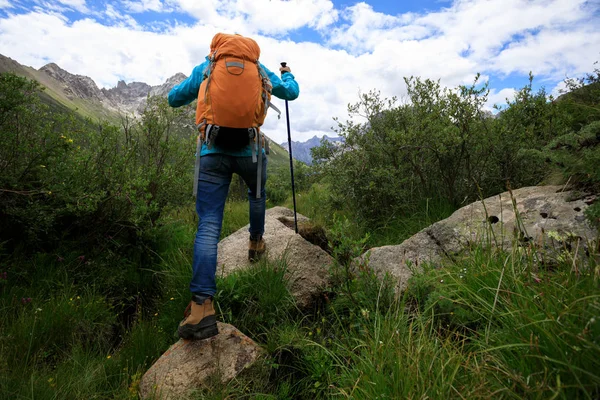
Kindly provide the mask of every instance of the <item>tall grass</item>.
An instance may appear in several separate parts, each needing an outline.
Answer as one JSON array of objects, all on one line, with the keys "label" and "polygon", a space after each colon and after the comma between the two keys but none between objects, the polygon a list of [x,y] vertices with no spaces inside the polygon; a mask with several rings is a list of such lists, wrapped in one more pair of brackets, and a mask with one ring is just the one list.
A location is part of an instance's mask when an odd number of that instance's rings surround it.
[{"label": "tall grass", "polygon": [[[263,262],[219,280],[216,301],[220,320],[236,326],[266,349],[266,358],[226,385],[215,381],[191,397],[201,399],[234,398],[284,399],[350,398],[355,399],[437,398],[598,398],[600,391],[600,270],[594,254],[575,258],[565,250],[552,266],[537,264],[534,249],[518,247],[508,253],[490,250],[487,246],[476,247],[444,269],[428,268],[412,277],[407,293],[397,294],[389,277],[380,281],[370,269],[351,270],[343,266],[364,246],[364,231],[357,229],[352,236],[343,236],[353,225],[344,222],[343,213],[333,217],[314,206],[327,191],[317,188],[299,201],[299,212],[320,214],[321,222],[330,228],[330,239],[339,245],[333,252],[338,261],[330,273],[330,285],[310,309],[298,309],[289,291],[285,261]],[[42,264],[28,274],[9,271],[7,279],[0,279],[0,309],[5,317],[0,320],[0,399],[26,399],[137,398],[137,389],[144,372],[176,339],[176,329],[189,298],[192,245],[197,221],[192,207],[176,211],[164,218],[155,233],[155,264],[145,267],[159,284],[156,292],[137,297],[130,319],[123,319],[119,302],[84,281],[70,282],[73,272],[85,267],[63,268],[64,262],[45,263],[60,279],[40,279]],[[247,205],[230,203],[224,223],[233,232],[247,223]]]},{"label": "tall grass", "polygon": [[[355,211],[342,204],[336,204],[332,201],[330,189],[326,184],[317,183],[312,185],[308,191],[297,194],[297,211],[310,218],[312,222],[329,229],[334,226],[336,218],[346,218],[353,222],[345,232],[348,237],[357,240],[368,234],[369,238],[366,244],[367,248],[389,245],[399,244],[411,236],[430,225],[451,215],[456,210],[451,204],[439,199],[427,199],[422,203],[416,206],[412,212],[401,215],[390,215],[384,220],[379,222],[374,226],[361,221]],[[293,208],[293,203],[291,195],[283,205],[289,208]]]}]

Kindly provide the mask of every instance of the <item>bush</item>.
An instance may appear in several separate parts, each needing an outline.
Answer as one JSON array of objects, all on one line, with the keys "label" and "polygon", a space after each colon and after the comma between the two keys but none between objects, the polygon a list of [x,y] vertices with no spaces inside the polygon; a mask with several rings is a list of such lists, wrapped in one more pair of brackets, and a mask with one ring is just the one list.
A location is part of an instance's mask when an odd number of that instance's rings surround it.
[{"label": "bush", "polygon": [[1,74],[0,79],[0,185],[0,217],[3,221],[0,231],[0,240],[9,242],[9,246],[23,245],[27,247],[43,245],[48,249],[65,239],[96,244],[107,236],[135,242],[140,231],[153,226],[165,207],[183,204],[190,199],[187,195],[191,183],[193,160],[193,137],[180,128],[185,111],[169,108],[164,99],[150,98],[140,120],[134,124],[125,119],[123,129],[104,123],[98,125],[70,114],[53,113],[40,99],[41,87],[35,82],[10,74]]},{"label": "bush", "polygon": [[[597,83],[579,87],[570,98],[577,99],[585,94],[585,104],[572,101],[552,101],[543,88],[534,93],[532,86],[533,77],[506,105],[497,107],[498,112],[495,116],[484,110],[488,94],[487,85],[480,85],[478,75],[473,84],[452,89],[440,87],[439,82],[412,77],[406,79],[409,103],[397,104],[396,98],[384,99],[375,91],[360,95],[359,102],[348,107],[350,121],[337,125],[336,132],[344,139],[342,145],[334,146],[325,142],[313,150],[313,157],[332,190],[331,204],[343,205],[372,229],[395,218],[411,216],[427,199],[434,199],[458,207],[482,197],[487,197],[504,191],[508,182],[512,188],[538,184],[555,168],[549,168],[539,154],[554,139],[569,132],[569,125],[573,125],[572,112],[575,106],[591,110],[577,121],[595,119]],[[564,163],[569,168],[575,168],[594,179],[597,159],[592,148],[587,152],[575,155]],[[587,132],[582,144],[589,146],[593,133]]]}]

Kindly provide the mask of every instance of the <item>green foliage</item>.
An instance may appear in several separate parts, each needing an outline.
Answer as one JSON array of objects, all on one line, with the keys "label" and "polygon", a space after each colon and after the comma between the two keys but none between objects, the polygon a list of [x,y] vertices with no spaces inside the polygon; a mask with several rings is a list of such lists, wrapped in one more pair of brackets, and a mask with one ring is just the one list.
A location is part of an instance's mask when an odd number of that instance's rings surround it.
[{"label": "green foliage", "polygon": [[550,142],[542,154],[548,157],[547,161],[560,167],[566,177],[571,178],[573,183],[577,184],[578,186],[594,190],[600,190],[600,120],[589,124],[578,132],[572,132],[558,137]]},{"label": "green foliage", "polygon": [[[267,190],[267,200],[270,205],[281,205],[286,199],[290,198],[292,194],[291,175],[289,165],[285,166],[274,166],[270,168],[268,178],[266,190]],[[312,167],[300,162],[295,161],[294,164],[294,180],[296,193],[304,192],[308,190],[314,181],[314,173]]]},{"label": "green foliage", "polygon": [[276,263],[266,263],[262,261],[245,270],[228,276],[218,282],[219,291],[215,297],[219,314],[224,322],[232,323],[239,329],[260,340],[275,327],[285,322],[288,317],[293,311],[295,307],[295,302],[289,290],[289,286],[286,276],[287,266],[284,259]]},{"label": "green foliage", "polygon": [[[557,101],[557,105],[560,109],[568,129],[565,133],[555,138],[543,149],[535,153],[536,158],[544,159],[546,163],[560,170],[568,182],[578,189],[595,193],[600,193],[600,70],[596,69],[594,74],[590,74],[579,80],[570,79],[566,80],[567,87],[570,91]],[[600,202],[597,201],[586,210],[586,215],[591,223],[600,229]]]},{"label": "green foliage", "polygon": [[365,243],[369,240],[369,236],[367,233],[364,237],[357,240],[353,239],[348,233],[352,228],[352,223],[345,217],[339,217],[334,216],[334,224],[330,230],[328,237],[330,242],[329,245],[333,250],[333,258],[342,266],[348,266],[352,260],[362,254],[365,249]]},{"label": "green foliage", "polygon": [[[491,122],[481,110],[487,99],[487,86],[479,88],[477,79],[470,87],[463,86],[455,90],[443,89],[438,82],[409,77],[406,81],[411,104],[396,105],[396,99],[381,99],[377,91],[361,95],[359,103],[349,106],[350,121],[338,124],[337,133],[344,138],[344,145],[336,148],[329,147],[316,150],[314,155],[326,174],[334,192],[354,209],[359,216],[373,222],[396,214],[405,215],[425,198],[442,196],[455,206],[463,201],[464,197],[474,193],[477,182],[481,180],[480,172],[488,159],[490,147],[487,131]],[[356,117],[366,119],[364,123],[353,122]]]},{"label": "green foliage", "polygon": [[[215,380],[191,398],[222,398],[307,399],[341,397],[366,398],[455,397],[457,392],[468,398],[490,398],[496,396],[512,398],[574,398],[597,395],[600,382],[598,363],[600,352],[598,272],[593,253],[585,260],[566,257],[552,271],[536,268],[532,254],[524,250],[505,255],[475,247],[469,256],[441,269],[426,269],[412,278],[405,298],[394,293],[395,282],[389,278],[380,279],[364,264],[339,275],[332,269],[331,284],[320,301],[308,309],[298,310],[290,293],[286,262],[261,263],[218,280],[217,305],[221,320],[232,323],[263,346],[266,352],[262,361],[226,385]],[[114,308],[99,295],[71,289],[25,305],[10,299],[23,298],[26,288],[13,286],[11,274],[2,288],[2,311],[8,317],[0,322],[0,394],[10,398],[34,395],[38,398],[134,398],[143,372],[174,341],[176,328],[189,297],[190,247],[195,225],[192,210],[183,210],[163,218],[156,245],[162,260],[155,272],[163,276],[158,307],[140,301],[136,319],[116,345],[110,332],[114,322]],[[340,244],[340,254],[359,254],[364,242],[343,235],[350,225],[343,218],[335,217],[337,223],[330,236]],[[14,368],[25,361],[18,355],[28,349],[32,348],[27,368]],[[28,331],[40,333],[31,341]]]},{"label": "green foliage", "polygon": [[331,207],[352,209],[353,218],[373,229],[381,225],[382,221],[407,218],[429,198],[457,207],[483,196],[487,197],[505,190],[508,181],[515,188],[539,183],[549,171],[543,159],[535,154],[566,129],[565,112],[557,103],[549,102],[544,88],[534,93],[532,87],[533,76],[526,86],[516,93],[515,98],[503,107],[498,107],[498,113],[495,117],[484,109],[488,94],[487,85],[480,85],[478,75],[473,84],[452,89],[444,88],[437,82],[413,77],[405,79],[409,103],[398,105],[396,99],[382,99],[377,91],[361,95],[358,103],[348,106],[350,121],[338,124],[336,131],[345,141],[341,147],[325,143],[313,150],[313,157],[332,190]]},{"label": "green foliage", "polygon": [[[556,103],[549,101],[547,94],[543,88],[536,93],[532,90],[533,78],[530,74],[529,83],[516,92],[513,101],[508,101],[503,107],[495,106],[499,112],[493,132],[495,137],[492,157],[486,172],[497,179],[497,182],[509,182],[512,188],[538,184],[546,174],[548,170],[542,159],[534,155],[558,134],[564,130],[561,111]],[[481,182],[480,187],[488,194],[488,182]],[[500,192],[504,187],[496,184],[494,192]]]},{"label": "green foliage", "polygon": [[[364,244],[366,248],[377,247],[387,245],[399,244],[414,234],[435,222],[448,217],[455,211],[454,207],[443,199],[425,199],[420,203],[415,205],[410,215],[391,215],[383,217],[377,221],[377,226],[374,227],[359,220],[357,221],[355,212],[337,201],[336,195],[332,193],[330,184],[320,182],[312,185],[308,191],[297,193],[297,211],[308,217],[317,224],[332,229],[336,220],[348,219],[353,222],[346,225],[342,233],[349,240],[359,240],[368,235],[368,238]],[[293,209],[293,203],[290,195],[283,206]]]},{"label": "green foliage", "polygon": [[[565,89],[563,95],[556,100],[564,111],[564,117],[569,128],[573,131],[578,131],[588,124],[594,121],[600,120],[600,68],[594,68],[594,71],[580,78],[569,78],[565,80]],[[596,61],[595,65],[599,64]]]},{"label": "green foliage", "polygon": [[[427,308],[422,315],[432,315],[443,335],[453,333],[464,337],[467,352],[478,352],[488,357],[485,368],[487,380],[499,390],[505,390],[524,397],[546,397],[558,393],[567,398],[578,397],[599,390],[600,377],[597,373],[600,350],[600,326],[596,323],[600,302],[597,284],[597,266],[592,258],[576,261],[569,257],[551,272],[535,268],[534,257],[526,252],[515,252],[511,254],[495,254],[479,250],[456,265],[430,274],[430,278],[436,287],[429,295]],[[573,272],[573,264],[577,264],[577,273]]]},{"label": "green foliage", "polygon": [[[106,339],[116,316],[107,305],[103,297],[90,293],[75,294],[72,289],[58,294],[47,300],[35,297],[30,303],[22,304],[19,308],[16,299],[2,296],[2,308],[13,311],[13,316],[5,319],[2,324],[3,329],[2,344],[2,357],[8,361],[7,368],[23,371],[39,363],[52,363],[62,360],[70,350],[72,346],[77,344],[83,348],[99,351],[107,349],[109,344]],[[5,313],[7,317],[12,313]]]},{"label": "green foliage", "polygon": [[39,99],[40,86],[36,83],[11,74],[1,74],[0,79],[0,173],[0,215],[4,222],[0,230],[0,240],[11,240],[11,245],[24,244],[44,244],[47,248],[59,240],[72,239],[96,242],[105,235],[127,238],[131,230],[141,230],[153,225],[165,207],[181,204],[188,200],[187,188],[191,173],[192,158],[189,149],[193,147],[193,138],[177,130],[178,123],[184,116],[184,111],[170,109],[164,99],[150,98],[140,120],[134,124],[124,120],[123,129],[104,124],[94,124],[65,114],[51,113]]}]

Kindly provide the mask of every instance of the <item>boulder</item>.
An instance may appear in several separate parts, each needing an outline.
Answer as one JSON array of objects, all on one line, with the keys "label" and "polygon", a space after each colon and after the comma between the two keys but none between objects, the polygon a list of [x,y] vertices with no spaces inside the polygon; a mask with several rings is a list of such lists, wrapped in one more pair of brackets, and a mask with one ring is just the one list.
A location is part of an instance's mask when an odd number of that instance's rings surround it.
[{"label": "boulder", "polygon": [[207,386],[209,381],[217,377],[224,383],[232,379],[244,369],[257,361],[261,354],[261,348],[249,338],[231,325],[218,322],[219,334],[209,339],[193,341],[189,340],[180,340],[169,348],[144,375],[140,383],[140,394],[142,399],[159,399],[163,400],[184,398],[193,391]]},{"label": "boulder", "polygon": [[[266,255],[268,260],[286,259],[287,265],[292,294],[300,307],[309,305],[313,296],[318,294],[327,284],[328,271],[333,261],[332,257],[320,247],[311,243],[295,232],[293,226],[294,216],[293,211],[283,207],[275,207],[267,210],[265,221],[265,232],[263,236],[266,243],[267,251]],[[242,269],[247,268],[251,265],[248,259],[249,224],[219,242],[217,274],[225,276]],[[298,213],[297,217],[300,228],[306,227],[309,222],[308,218]]]},{"label": "boulder", "polygon": [[507,192],[473,203],[458,210],[449,217],[424,229],[399,245],[372,248],[354,262],[365,263],[368,259],[368,265],[381,275],[388,273],[397,281],[397,290],[405,290],[407,282],[415,269],[419,271],[424,262],[437,265],[474,246],[487,245],[509,251],[515,246],[533,245],[551,259],[554,253],[580,246],[580,255],[592,243],[597,240],[597,231],[589,225],[584,215],[585,210],[596,197],[571,191],[564,191],[562,186],[540,186],[523,188]]}]

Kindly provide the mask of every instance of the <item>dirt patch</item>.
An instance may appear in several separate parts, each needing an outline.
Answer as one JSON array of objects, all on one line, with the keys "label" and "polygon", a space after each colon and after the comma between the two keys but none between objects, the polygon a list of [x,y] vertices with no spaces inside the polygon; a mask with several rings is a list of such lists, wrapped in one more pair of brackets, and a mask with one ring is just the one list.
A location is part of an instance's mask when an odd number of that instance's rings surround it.
[{"label": "dirt patch", "polygon": [[[329,254],[331,254],[331,250],[329,247],[328,240],[325,231],[322,227],[306,221],[298,221],[298,232],[300,236],[309,242],[317,246],[318,246]],[[284,217],[280,217],[277,219],[281,222],[287,227],[293,230],[295,229],[294,222],[293,218]]]}]

